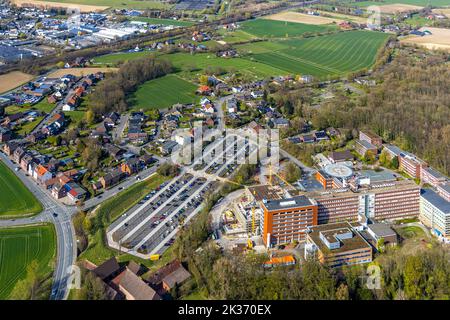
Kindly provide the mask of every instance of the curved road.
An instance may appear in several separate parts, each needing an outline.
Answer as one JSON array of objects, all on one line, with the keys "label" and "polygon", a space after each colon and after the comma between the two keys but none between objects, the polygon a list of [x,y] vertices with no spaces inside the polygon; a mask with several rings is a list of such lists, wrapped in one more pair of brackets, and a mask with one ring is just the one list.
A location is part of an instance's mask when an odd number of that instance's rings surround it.
[{"label": "curved road", "polygon": [[68,287],[68,281],[71,274],[71,268],[75,261],[76,257],[76,240],[72,223],[71,222],[71,217],[77,210],[73,207],[68,207],[60,203],[52,197],[49,193],[45,191],[29,178],[25,176],[24,172],[21,170],[17,172],[13,169],[17,166],[8,159],[6,155],[0,152],[0,160],[4,162],[26,186],[42,204],[44,208],[42,212],[36,216],[20,219],[0,220],[0,227],[6,227],[28,225],[47,222],[54,223],[57,241],[57,256],[51,295],[49,299],[56,300],[62,300],[67,298],[69,292]]}]

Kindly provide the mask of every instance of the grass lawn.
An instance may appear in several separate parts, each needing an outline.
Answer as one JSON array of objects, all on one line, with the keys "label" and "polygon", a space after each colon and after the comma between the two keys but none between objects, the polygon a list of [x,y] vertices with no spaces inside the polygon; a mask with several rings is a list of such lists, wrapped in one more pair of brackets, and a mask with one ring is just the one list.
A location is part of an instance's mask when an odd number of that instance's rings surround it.
[{"label": "grass lawn", "polygon": [[20,135],[25,136],[33,130],[40,122],[43,118],[44,117],[38,117],[33,121],[21,124],[20,128],[15,132]]},{"label": "grass lawn", "polygon": [[117,251],[109,248],[105,242],[105,228],[116,219],[143,199],[147,194],[153,190],[159,185],[166,180],[166,178],[157,174],[150,178],[134,185],[102,203],[95,213],[95,218],[101,220],[104,228],[101,228],[93,234],[89,235],[89,244],[87,248],[79,257],[80,260],[87,259],[96,264],[100,264],[114,256],[118,256],[118,261],[128,261],[131,259],[138,261],[148,266],[154,263],[153,262],[140,259],[136,257],[125,254],[119,255]]},{"label": "grass lawn", "polygon": [[0,161],[0,218],[5,218],[15,216],[35,214],[41,212],[43,208],[41,204],[25,186],[5,164]]},{"label": "grass lawn", "polygon": [[195,24],[195,22],[187,21],[182,21],[170,19],[149,18],[147,17],[132,17],[131,20],[133,21],[137,21],[144,22],[155,25],[164,25],[169,26],[167,25],[179,26],[183,27],[186,26],[190,26]]},{"label": "grass lawn", "polygon": [[330,31],[337,30],[337,26],[327,25],[314,25],[290,22],[270,20],[266,19],[256,19],[247,21],[241,24],[241,30],[260,38],[283,38],[300,36],[306,33],[320,33]]},{"label": "grass lawn", "polygon": [[25,277],[27,267],[33,260],[37,260],[39,264],[39,273],[47,273],[52,271],[53,267],[54,258],[56,254],[56,239],[53,225],[41,225],[36,226],[0,229],[0,300],[8,299],[8,297],[17,282]]},{"label": "grass lawn", "polygon": [[366,31],[350,31],[348,32],[341,32],[336,34],[313,37],[305,39],[289,39],[278,42],[278,45],[283,45],[278,48],[273,45],[258,43],[243,48],[247,50],[254,48],[253,51],[258,53],[250,54],[247,58],[284,70],[293,74],[307,74],[322,78],[331,75],[340,75],[366,68],[370,68],[375,61],[378,50],[387,40],[389,35],[382,33]]},{"label": "grass lawn", "polygon": [[222,40],[228,43],[233,43],[247,41],[257,38],[255,36],[242,30],[238,29],[239,30],[232,31],[220,30],[219,33],[223,36]]},{"label": "grass lawn", "polygon": [[32,106],[32,109],[35,109],[46,113],[50,113],[56,106],[56,104],[52,104],[48,102],[46,98],[45,98],[38,103]]},{"label": "grass lawn", "polygon": [[424,232],[420,227],[414,226],[408,226],[406,227],[401,227],[395,228],[395,231],[404,239],[419,238],[426,237],[425,233]]},{"label": "grass lawn", "polygon": [[75,127],[77,126],[79,122],[85,118],[85,113],[87,112],[80,110],[77,110],[73,111],[66,111],[64,112],[66,116],[67,116],[71,119],[71,123],[70,125],[71,127]]},{"label": "grass lawn", "polygon": [[146,51],[139,51],[141,52],[119,53],[109,54],[100,56],[93,59],[94,64],[105,65],[115,65],[119,63],[120,62],[125,62],[131,60],[137,59],[152,54],[152,52]]},{"label": "grass lawn", "polygon": [[177,103],[181,103],[186,104],[195,102],[198,98],[195,93],[197,86],[172,74],[170,74],[163,77],[149,81],[140,86],[133,96],[131,97],[133,108],[137,110],[141,109],[145,110],[154,108],[159,109],[165,109]]}]

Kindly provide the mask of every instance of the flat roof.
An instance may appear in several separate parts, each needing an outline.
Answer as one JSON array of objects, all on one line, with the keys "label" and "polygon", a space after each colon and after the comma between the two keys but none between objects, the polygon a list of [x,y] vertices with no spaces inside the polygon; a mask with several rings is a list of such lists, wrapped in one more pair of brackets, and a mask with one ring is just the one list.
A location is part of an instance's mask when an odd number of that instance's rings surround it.
[{"label": "flat roof", "polygon": [[[370,244],[355,230],[352,229],[352,225],[347,222],[341,222],[337,223],[327,224],[315,226],[310,228],[311,232],[307,234],[309,238],[310,238],[323,254],[328,254],[341,253],[358,249],[362,249],[371,248]],[[332,231],[336,231],[337,234],[339,230],[351,231],[353,235],[353,238],[347,239],[339,240],[341,247],[334,249],[330,249],[324,244],[320,238],[320,233],[323,232],[329,233]]]},{"label": "flat roof", "polygon": [[368,229],[369,229],[378,236],[382,237],[391,236],[395,236],[396,234],[394,230],[388,225],[384,223],[375,223],[367,225]]},{"label": "flat roof", "polygon": [[266,202],[263,202],[263,205],[270,211],[280,210],[308,206],[314,205],[314,203],[309,199],[305,196],[301,195],[302,196],[298,196],[290,198],[284,199],[270,200]]},{"label": "flat roof", "polygon": [[383,183],[372,185],[370,187],[357,189],[359,190],[355,192],[349,189],[345,190],[339,189],[332,189],[320,191],[313,191],[305,193],[307,196],[315,199],[318,198],[324,199],[322,198],[357,196],[361,194],[373,193],[377,193],[389,191],[397,191],[415,188],[419,189],[420,188],[414,181],[408,180],[398,180],[400,181],[395,181]]},{"label": "flat roof", "polygon": [[394,174],[390,172],[385,170],[381,171],[369,170],[360,170],[361,176],[362,176],[370,178],[371,182],[390,181],[396,181],[396,178]]},{"label": "flat roof", "polygon": [[356,143],[361,145],[368,149],[376,149],[378,148],[374,145],[364,140],[356,140]]},{"label": "flat roof", "polygon": [[438,195],[437,193],[430,189],[422,189],[421,192],[421,197],[425,199],[438,209],[446,214],[450,214],[450,202]]},{"label": "flat roof", "polygon": [[450,192],[450,182],[446,182],[448,183],[445,183],[439,186],[439,187],[447,192]]},{"label": "flat roof", "polygon": [[433,176],[438,179],[444,179],[447,177],[440,172],[436,170],[431,167],[427,167],[422,169],[426,171]]}]

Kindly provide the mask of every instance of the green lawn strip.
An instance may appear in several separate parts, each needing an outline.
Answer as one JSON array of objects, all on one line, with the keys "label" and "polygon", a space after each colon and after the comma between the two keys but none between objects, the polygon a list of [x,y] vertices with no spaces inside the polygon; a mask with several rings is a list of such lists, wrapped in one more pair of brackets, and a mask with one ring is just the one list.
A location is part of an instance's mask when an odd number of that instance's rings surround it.
[{"label": "green lawn strip", "polygon": [[42,211],[42,205],[26,187],[23,183],[4,163],[0,161],[0,218],[7,218],[33,215]]},{"label": "green lawn strip", "polygon": [[46,225],[19,227],[0,229],[0,300],[7,299],[17,282],[25,277],[27,267],[33,260],[37,260],[39,265],[38,273],[43,274],[47,274],[53,270],[56,253],[56,239],[54,226],[50,224],[44,224]]},{"label": "green lawn strip", "polygon": [[95,218],[102,220],[102,227],[98,229],[95,233],[88,236],[89,240],[88,248],[79,256],[79,260],[86,259],[98,265],[102,263],[113,256],[118,256],[119,261],[128,261],[132,259],[137,261],[149,267],[153,262],[145,260],[126,254],[119,254],[117,250],[109,248],[106,243],[106,227],[121,215],[134,206],[159,185],[168,179],[167,178],[156,174],[149,178],[136,184],[102,203],[95,212]]}]

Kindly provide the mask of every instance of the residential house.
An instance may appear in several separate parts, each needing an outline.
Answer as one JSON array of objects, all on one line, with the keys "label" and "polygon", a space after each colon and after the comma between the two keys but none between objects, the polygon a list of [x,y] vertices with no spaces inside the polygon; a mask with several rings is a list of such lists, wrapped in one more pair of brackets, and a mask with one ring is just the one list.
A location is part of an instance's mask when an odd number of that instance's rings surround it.
[{"label": "residential house", "polygon": [[156,293],[157,292],[153,289],[127,267],[126,267],[124,271],[122,272],[116,277],[111,281],[111,286],[112,285],[125,295],[126,300],[161,300],[160,296]]},{"label": "residential house", "polygon": [[19,144],[18,144],[14,142],[8,142],[4,144],[3,149],[4,153],[9,157],[11,157],[13,154],[15,150],[15,149],[19,147]]},{"label": "residential house", "polygon": [[126,175],[131,175],[136,173],[140,171],[141,167],[141,164],[139,159],[137,158],[132,158],[121,164],[121,170],[122,172],[128,174]]},{"label": "residential house", "polygon": [[12,131],[6,128],[2,127],[0,127],[0,143],[2,143],[10,141],[12,138]]},{"label": "residential house", "polygon": [[43,165],[40,164],[36,166],[36,167],[33,174],[33,177],[39,184],[44,185],[45,181],[46,181],[53,178],[53,176],[51,172],[46,169]]},{"label": "residential house", "polygon": [[276,118],[271,120],[273,124],[275,129],[288,128],[290,123],[288,119],[282,118]]},{"label": "residential house", "polygon": [[119,170],[115,170],[115,171],[108,173],[104,176],[99,179],[99,180],[105,190],[115,185],[121,181],[125,176],[123,172]]},{"label": "residential house", "polygon": [[28,174],[29,166],[33,161],[34,160],[33,155],[25,153],[20,162],[21,169]]},{"label": "residential house", "polygon": [[25,155],[25,150],[21,147],[17,147],[19,148],[16,148],[13,154],[13,160],[18,164],[20,164],[21,161],[23,156]]},{"label": "residential house", "polygon": [[179,260],[174,260],[163,267],[159,269],[154,273],[149,276],[147,280],[153,287],[157,288],[161,288],[163,291],[168,292],[177,285],[180,285],[192,276],[183,266]]}]

